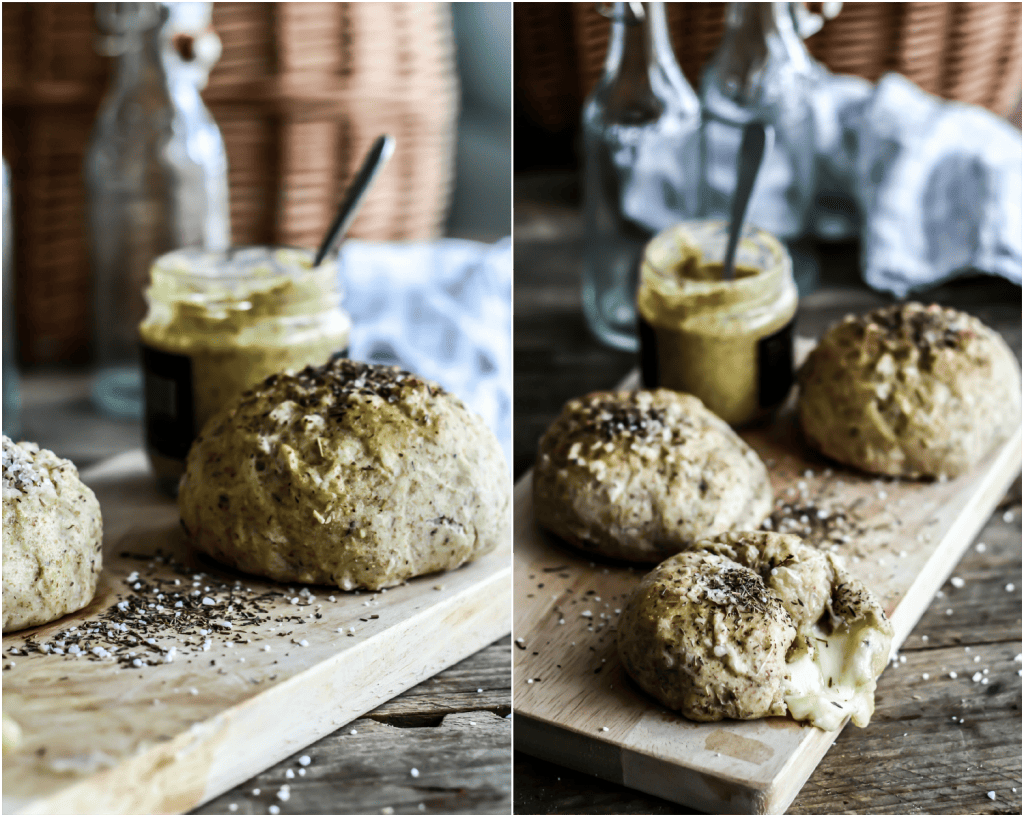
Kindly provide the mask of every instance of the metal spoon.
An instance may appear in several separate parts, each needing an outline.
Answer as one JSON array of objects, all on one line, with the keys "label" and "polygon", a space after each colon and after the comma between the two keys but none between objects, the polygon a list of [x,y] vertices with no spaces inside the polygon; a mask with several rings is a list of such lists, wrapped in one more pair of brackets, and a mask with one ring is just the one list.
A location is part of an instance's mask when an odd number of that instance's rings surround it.
[{"label": "metal spoon", "polygon": [[735,256],[751,194],[765,153],[769,150],[774,130],[769,126],[759,122],[750,122],[744,127],[740,146],[737,173],[737,182],[731,208],[728,240],[722,272],[722,279],[729,282],[734,278]]},{"label": "metal spoon", "polygon": [[354,179],[349,187],[336,215],[315,256],[313,267],[319,266],[327,255],[337,249],[356,216],[365,196],[377,175],[394,152],[395,144],[394,138],[386,134],[378,137],[368,153]]}]

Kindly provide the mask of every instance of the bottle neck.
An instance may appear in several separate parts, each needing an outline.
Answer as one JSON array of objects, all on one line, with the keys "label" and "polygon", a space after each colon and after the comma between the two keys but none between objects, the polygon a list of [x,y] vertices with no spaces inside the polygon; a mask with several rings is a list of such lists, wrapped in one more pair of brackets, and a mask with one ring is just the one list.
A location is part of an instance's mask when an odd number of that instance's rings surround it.
[{"label": "bottle neck", "polygon": [[199,101],[198,82],[190,66],[181,59],[168,39],[164,20],[161,24],[123,34],[124,40],[123,49],[117,61],[116,82],[120,95],[143,93],[153,100],[161,100],[173,105],[176,101],[179,106],[192,107],[194,96]]},{"label": "bottle neck", "polygon": [[125,89],[134,87],[157,88],[166,88],[168,84],[167,73],[160,54],[159,29],[155,28],[147,31],[136,32],[126,35],[124,50],[117,62],[117,81],[120,88]]},{"label": "bottle neck", "polygon": [[811,71],[812,60],[802,40],[796,31],[788,2],[748,2],[730,4],[727,12],[725,33],[720,47],[713,61],[718,82],[725,95],[739,102],[752,100],[760,95],[766,75],[773,72],[806,73]]},{"label": "bottle neck", "polygon": [[616,2],[610,15],[613,23],[609,47],[605,63],[605,74],[610,75],[640,78],[645,77],[653,66],[674,64],[675,60],[668,34],[664,5],[660,2]]},{"label": "bottle neck", "polygon": [[668,33],[664,4],[660,2],[617,2],[610,16],[613,23],[602,83],[607,88],[606,105],[610,115],[623,121],[647,121],[662,115],[666,105],[695,111],[697,107],[696,96],[682,74],[674,55]]}]

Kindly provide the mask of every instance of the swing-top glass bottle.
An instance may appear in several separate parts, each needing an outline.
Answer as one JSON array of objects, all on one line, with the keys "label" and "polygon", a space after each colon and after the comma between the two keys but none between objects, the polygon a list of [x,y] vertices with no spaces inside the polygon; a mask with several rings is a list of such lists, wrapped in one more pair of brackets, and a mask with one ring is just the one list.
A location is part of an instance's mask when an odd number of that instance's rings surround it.
[{"label": "swing-top glass bottle", "polygon": [[94,402],[101,411],[118,416],[142,416],[142,392],[137,328],[146,311],[143,293],[154,259],[176,248],[192,246],[226,250],[230,241],[226,152],[220,132],[198,93],[219,53],[219,40],[209,27],[211,3],[99,3],[96,12],[100,28],[109,33],[106,52],[118,56],[114,79],[99,112],[85,163],[94,300]]},{"label": "swing-top glass bottle", "polygon": [[613,25],[604,71],[583,110],[584,170],[583,184],[585,235],[582,293],[583,309],[590,329],[603,343],[624,350],[637,349],[636,296],[640,260],[645,242],[658,231],[692,214],[695,204],[689,191],[695,186],[693,163],[684,161],[684,152],[695,137],[699,124],[698,100],[675,59],[669,39],[663,2],[605,4]]}]

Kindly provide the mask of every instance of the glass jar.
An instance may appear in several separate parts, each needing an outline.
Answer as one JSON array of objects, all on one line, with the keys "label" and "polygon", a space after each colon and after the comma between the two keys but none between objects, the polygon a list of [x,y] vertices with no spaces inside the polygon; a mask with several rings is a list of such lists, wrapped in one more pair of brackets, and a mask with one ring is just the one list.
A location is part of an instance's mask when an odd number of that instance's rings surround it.
[{"label": "glass jar", "polygon": [[694,394],[712,411],[732,425],[743,425],[768,413],[786,399],[793,381],[793,323],[798,302],[790,257],[778,238],[748,223],[743,232],[736,255],[736,274],[731,281],[722,280],[722,261],[727,241],[729,225],[723,221],[683,222],[658,234],[646,247],[641,267],[638,301],[642,375],[645,388],[665,387]]},{"label": "glass jar", "polygon": [[664,3],[614,3],[609,14],[613,25],[603,74],[583,107],[582,122],[584,153],[584,259],[582,285],[582,305],[589,328],[600,341],[616,349],[637,350],[635,303],[639,263],[645,243],[658,231],[694,213],[695,193],[686,192],[696,182],[683,155],[691,142],[695,153],[700,120],[698,100],[676,61],[668,35]]},{"label": "glass jar", "polygon": [[347,313],[342,309],[337,260],[327,260],[314,269],[312,251],[291,248],[247,247],[223,251],[210,251],[193,248],[175,251],[158,258],[152,267],[150,284],[145,293],[148,312],[139,327],[144,375],[146,449],[162,487],[174,494],[190,445],[208,419],[221,407],[272,374],[327,362],[330,358],[347,355],[351,322]]}]

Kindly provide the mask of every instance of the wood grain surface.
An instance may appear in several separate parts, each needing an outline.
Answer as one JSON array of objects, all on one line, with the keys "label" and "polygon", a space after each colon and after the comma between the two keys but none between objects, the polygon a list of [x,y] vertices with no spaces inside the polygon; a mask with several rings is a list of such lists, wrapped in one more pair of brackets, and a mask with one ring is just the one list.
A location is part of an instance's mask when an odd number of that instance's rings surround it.
[{"label": "wood grain surface", "polygon": [[[879,681],[874,719],[867,729],[845,728],[789,807],[791,813],[1021,813],[1021,687],[1019,655],[1021,651],[1021,491],[1018,477],[951,573],[965,583],[943,583],[899,652],[905,661],[889,667]],[[515,414],[514,461],[518,478],[531,466],[539,437],[568,398],[617,382],[636,364],[633,356],[604,349],[588,335],[579,307],[582,233],[573,175],[547,173],[515,178]],[[515,813],[689,813],[678,805],[517,752],[514,763]],[[824,245],[814,248],[818,286],[802,293],[796,331],[812,338],[847,313],[865,311],[892,300],[865,287],[859,280],[856,246]],[[951,282],[919,297],[967,310],[997,330],[1020,357],[1020,289],[1000,280],[977,277]],[[988,685],[970,679],[987,666]]]},{"label": "wood grain surface", "polygon": [[[488,645],[510,629],[510,554],[507,546],[456,571],[421,578],[382,593],[345,593],[314,587],[319,605],[295,589],[237,574],[190,552],[178,527],[176,504],[156,492],[142,453],[135,450],[82,474],[96,492],[104,512],[104,571],[95,601],[82,611],[45,626],[4,637],[4,709],[21,724],[25,739],[19,751],[4,757],[4,811],[47,813],[140,813],[184,811],[210,799],[430,676]],[[26,652],[28,638],[42,644],[75,626],[85,628],[133,591],[127,577],[135,571],[147,583],[198,585],[216,601],[250,598],[263,615],[258,624],[238,617],[228,629],[211,620],[207,632],[150,631],[154,644],[138,646],[143,665],[119,664],[117,655],[80,657]],[[178,649],[173,661],[160,660],[173,644]],[[491,734],[481,743],[485,750],[495,743]],[[458,713],[448,728],[459,729]],[[106,645],[102,634],[89,639]],[[502,720],[492,713],[483,722]]]}]

